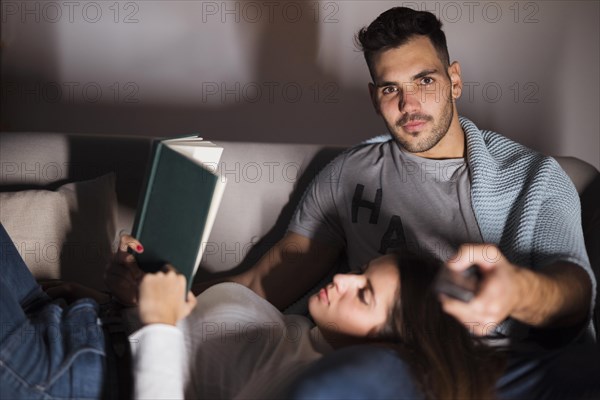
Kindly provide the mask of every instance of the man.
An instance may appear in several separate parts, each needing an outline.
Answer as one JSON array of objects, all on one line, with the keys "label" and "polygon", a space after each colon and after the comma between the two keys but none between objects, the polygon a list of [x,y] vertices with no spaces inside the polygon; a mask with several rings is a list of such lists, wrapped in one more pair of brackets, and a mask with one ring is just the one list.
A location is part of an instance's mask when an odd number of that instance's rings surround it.
[{"label": "man", "polygon": [[[509,317],[529,326],[549,327],[581,323],[590,315],[591,294],[595,284],[583,243],[577,194],[568,178],[556,163],[491,132],[482,132],[469,120],[459,118],[455,104],[462,91],[461,69],[457,62],[450,64],[441,25],[431,13],[395,8],[384,13],[368,28],[361,31],[359,36],[373,80],[369,89],[376,112],[382,116],[393,137],[355,147],[339,157],[319,175],[308,190],[290,225],[288,234],[250,271],[235,278],[283,308],[296,299],[322,276],[345,248],[350,267],[356,268],[395,247],[417,247],[450,261],[448,266],[461,271],[473,263],[478,264],[484,275],[481,293],[472,302],[465,304],[446,298],[442,299],[445,309],[480,334],[493,333],[487,331]],[[282,276],[289,277],[296,291],[282,293],[279,287]],[[512,323],[499,331],[508,337],[520,324]]]},{"label": "man", "polygon": [[[399,7],[386,11],[358,35],[373,81],[368,88],[376,111],[384,120],[392,136],[381,137],[350,149],[335,160],[317,177],[306,192],[285,236],[251,270],[229,279],[247,286],[280,308],[287,307],[323,278],[344,252],[350,268],[358,269],[369,260],[392,249],[405,247],[434,254],[446,261],[449,268],[460,271],[476,263],[482,274],[481,288],[476,297],[467,303],[441,296],[442,308],[478,335],[485,335],[497,341],[516,343],[547,332],[558,327],[569,333],[568,340],[585,335],[596,285],[584,247],[578,196],[571,182],[555,161],[525,148],[493,132],[479,130],[471,121],[458,116],[455,103],[462,91],[461,69],[457,62],[450,63],[441,23],[430,13]],[[128,271],[112,271],[111,285],[124,300],[133,301],[132,292],[118,286]],[[331,395],[343,398],[341,385],[333,385],[341,390]],[[309,396],[321,396],[320,392],[308,392]]]},{"label": "man", "polygon": [[[535,153],[493,132],[481,131],[470,121],[458,116],[455,101],[462,93],[461,65],[450,62],[441,24],[432,14],[399,7],[384,12],[368,27],[360,31],[357,38],[363,50],[373,82],[368,85],[375,110],[384,120],[391,135],[351,149],[331,164],[325,175],[336,175],[335,183],[318,181],[310,188],[289,229],[318,240],[346,245],[348,260],[366,260],[372,251],[385,252],[391,247],[417,247],[446,260],[449,268],[460,271],[476,263],[483,276],[479,293],[468,304],[441,295],[443,309],[462,322],[477,335],[486,335],[492,343],[510,344],[512,349],[505,374],[497,385],[499,397],[598,395],[593,371],[598,371],[598,360],[581,357],[585,350],[563,351],[538,351],[540,344],[558,346],[592,335],[588,329],[596,283],[585,250],[581,228],[579,200],[572,184],[554,160]],[[322,362],[291,390],[296,397],[400,397],[417,392],[403,364],[385,352],[362,348],[336,355]],[[390,370],[399,372],[392,381],[381,380]]]}]

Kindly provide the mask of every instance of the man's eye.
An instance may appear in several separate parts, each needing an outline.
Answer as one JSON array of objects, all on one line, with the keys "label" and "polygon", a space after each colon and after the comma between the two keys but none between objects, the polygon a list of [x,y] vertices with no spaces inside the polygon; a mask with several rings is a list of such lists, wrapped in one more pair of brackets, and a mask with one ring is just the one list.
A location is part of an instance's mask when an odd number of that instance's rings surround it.
[{"label": "man's eye", "polygon": [[423,78],[422,78],[420,83],[423,85],[429,85],[433,83],[434,83],[434,79],[430,77],[425,77]]},{"label": "man's eye", "polygon": [[394,87],[384,87],[382,91],[383,94],[390,94],[395,92],[396,90],[396,88]]}]

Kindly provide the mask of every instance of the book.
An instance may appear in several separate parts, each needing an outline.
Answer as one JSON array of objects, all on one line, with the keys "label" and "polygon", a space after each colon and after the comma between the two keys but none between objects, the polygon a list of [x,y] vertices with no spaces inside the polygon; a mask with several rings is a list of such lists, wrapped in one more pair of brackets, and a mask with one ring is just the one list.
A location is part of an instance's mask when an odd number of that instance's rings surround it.
[{"label": "book", "polygon": [[223,148],[199,137],[191,136],[156,141],[153,145],[151,160],[147,173],[145,184],[135,218],[132,233],[144,246],[143,253],[134,255],[141,269],[147,272],[157,272],[168,262],[187,278],[188,291],[198,268],[223,195],[226,179],[216,174]]}]

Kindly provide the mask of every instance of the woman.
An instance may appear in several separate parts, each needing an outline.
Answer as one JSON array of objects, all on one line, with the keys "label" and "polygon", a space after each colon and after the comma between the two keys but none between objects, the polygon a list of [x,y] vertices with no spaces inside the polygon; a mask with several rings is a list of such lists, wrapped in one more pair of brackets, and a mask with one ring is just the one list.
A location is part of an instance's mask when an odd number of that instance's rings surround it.
[{"label": "woman", "polygon": [[[386,263],[375,262],[363,275],[338,275],[332,283],[311,300],[311,308],[321,329],[315,328],[307,318],[299,316],[284,316],[270,304],[242,285],[231,283],[220,284],[206,290],[197,300],[189,292],[184,302],[185,279],[172,268],[160,273],[140,276],[139,297],[139,318],[145,326],[131,336],[136,396],[150,398],[187,396],[192,397],[231,397],[254,393],[267,396],[278,392],[298,369],[332,349],[339,337],[365,338],[379,330],[386,322],[399,286],[399,276],[396,268]],[[35,281],[4,228],[0,227],[0,398],[84,398],[115,397],[106,384],[106,378],[116,368],[105,360],[114,344],[103,341],[108,336],[99,323],[98,305],[90,296],[102,302],[103,296],[87,289],[83,291],[88,298],[80,298],[81,288],[76,285],[49,286],[47,294]],[[120,262],[127,262],[132,256],[125,251],[129,248],[140,251],[141,243],[124,236],[117,257]],[[60,296],[69,298],[70,304],[52,300]],[[177,328],[173,325],[187,316]]]},{"label": "woman", "polygon": [[[284,315],[271,304],[243,285],[230,282],[213,285],[197,297],[197,306],[193,307],[194,302],[184,302],[185,280],[171,271],[145,276],[141,281],[138,301],[141,321],[147,325],[131,336],[135,381],[135,398],[281,398],[290,382],[312,362],[338,347],[375,338],[387,323],[399,291],[400,278],[395,256],[389,255],[373,260],[362,274],[337,274],[332,282],[309,299],[309,311],[315,323],[300,315]],[[140,244],[129,237],[130,248],[137,248]],[[188,316],[175,327],[176,321],[182,318]]]},{"label": "woman", "polygon": [[[470,336],[464,326],[443,311],[431,285],[441,265],[439,261],[405,252],[383,256],[371,261],[360,274],[337,274],[331,283],[309,299],[309,311],[314,321],[314,325],[305,317],[282,315],[276,308],[244,286],[233,283],[217,284],[197,297],[198,305],[177,328],[153,324],[137,332],[132,339],[146,344],[134,349],[134,362],[137,372],[136,397],[180,397],[193,398],[255,398],[284,397],[287,387],[307,365],[333,349],[356,343],[372,342],[394,347],[411,368],[420,390],[428,399],[485,399],[494,397],[494,385],[503,368],[504,356]],[[160,276],[148,276],[142,281],[139,300],[142,322],[147,302],[156,297],[154,291],[167,290]],[[172,309],[187,312],[181,290],[173,299]],[[173,322],[169,307],[163,302],[167,323]],[[157,366],[151,371],[139,373],[148,363]],[[170,372],[171,379],[168,384],[162,378]],[[157,322],[156,316],[144,322]],[[165,353],[173,359],[165,360]]]},{"label": "woman", "polygon": [[[139,316],[145,326],[130,337],[134,363],[135,395],[140,398],[183,397],[193,398],[268,397],[281,396],[289,382],[310,363],[333,349],[353,343],[370,341],[392,343],[409,362],[427,397],[466,398],[492,394],[494,368],[481,369],[497,356],[474,344],[464,328],[442,312],[434,296],[425,292],[439,266],[437,262],[421,263],[420,259],[388,254],[372,261],[361,274],[336,275],[332,283],[310,298],[309,309],[316,324],[301,316],[285,316],[266,301],[242,285],[225,283],[211,287],[196,299],[189,293],[184,302],[185,279],[173,270],[143,276],[139,289]],[[97,322],[97,307],[91,299],[78,300],[64,309],[53,303],[35,282],[0,224],[0,287],[2,329],[0,356],[0,398],[98,398],[106,373],[103,336]],[[130,238],[123,238],[134,251],[142,244]],[[427,320],[414,308],[423,301],[422,311],[430,313]],[[436,335],[442,328],[445,340]],[[120,251],[121,260],[130,256]]]}]

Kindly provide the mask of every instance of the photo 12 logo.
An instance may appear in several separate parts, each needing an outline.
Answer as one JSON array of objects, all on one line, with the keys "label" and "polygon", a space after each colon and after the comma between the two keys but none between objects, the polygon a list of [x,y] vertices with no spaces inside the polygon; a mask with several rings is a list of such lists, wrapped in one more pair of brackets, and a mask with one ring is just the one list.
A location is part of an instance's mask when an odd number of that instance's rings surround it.
[{"label": "photo 12 logo", "polygon": [[36,82],[26,83],[10,81],[4,81],[1,90],[1,97],[3,101],[11,101],[31,104],[32,103],[60,103],[64,104],[85,103],[137,103],[140,101],[139,94],[140,89],[138,84],[132,81],[124,82],[115,81],[102,83],[93,81],[83,82]]},{"label": "photo 12 logo", "polygon": [[465,1],[461,2],[453,1],[404,1],[398,5],[420,11],[427,11],[433,13],[444,23],[454,23],[463,22],[474,23],[478,22],[497,23],[501,21],[511,21],[516,24],[521,23],[539,23],[539,18],[540,7],[537,2],[529,1]]},{"label": "photo 12 logo", "polygon": [[464,81],[461,102],[474,103],[481,101],[489,103],[496,103],[505,98],[505,101],[511,101],[515,103],[532,104],[539,103],[541,96],[540,94],[541,88],[538,83],[533,81],[521,82],[516,81],[512,82],[505,82],[501,83],[492,81],[486,82],[468,81]]},{"label": "photo 12 logo", "polygon": [[332,104],[339,103],[340,99],[339,91],[341,87],[335,82],[316,82],[302,83],[290,81],[286,82],[276,82],[272,81],[258,82],[202,82],[202,103],[224,104],[237,103],[255,103],[262,102],[271,104],[278,103],[297,103],[303,100],[315,103]]},{"label": "photo 12 logo", "polygon": [[139,18],[140,7],[138,2],[97,1],[3,1],[0,5],[0,18],[3,23],[11,22],[30,23],[57,23],[61,22],[78,23],[97,23],[101,21],[110,21],[114,23],[139,23]]},{"label": "photo 12 logo", "polygon": [[316,23],[335,23],[339,22],[338,16],[340,9],[339,3],[332,1],[321,2],[317,1],[264,1],[260,2],[256,1],[202,1],[202,22],[238,23],[242,22],[247,23],[274,23],[278,22],[295,23],[302,21],[310,21]]}]

